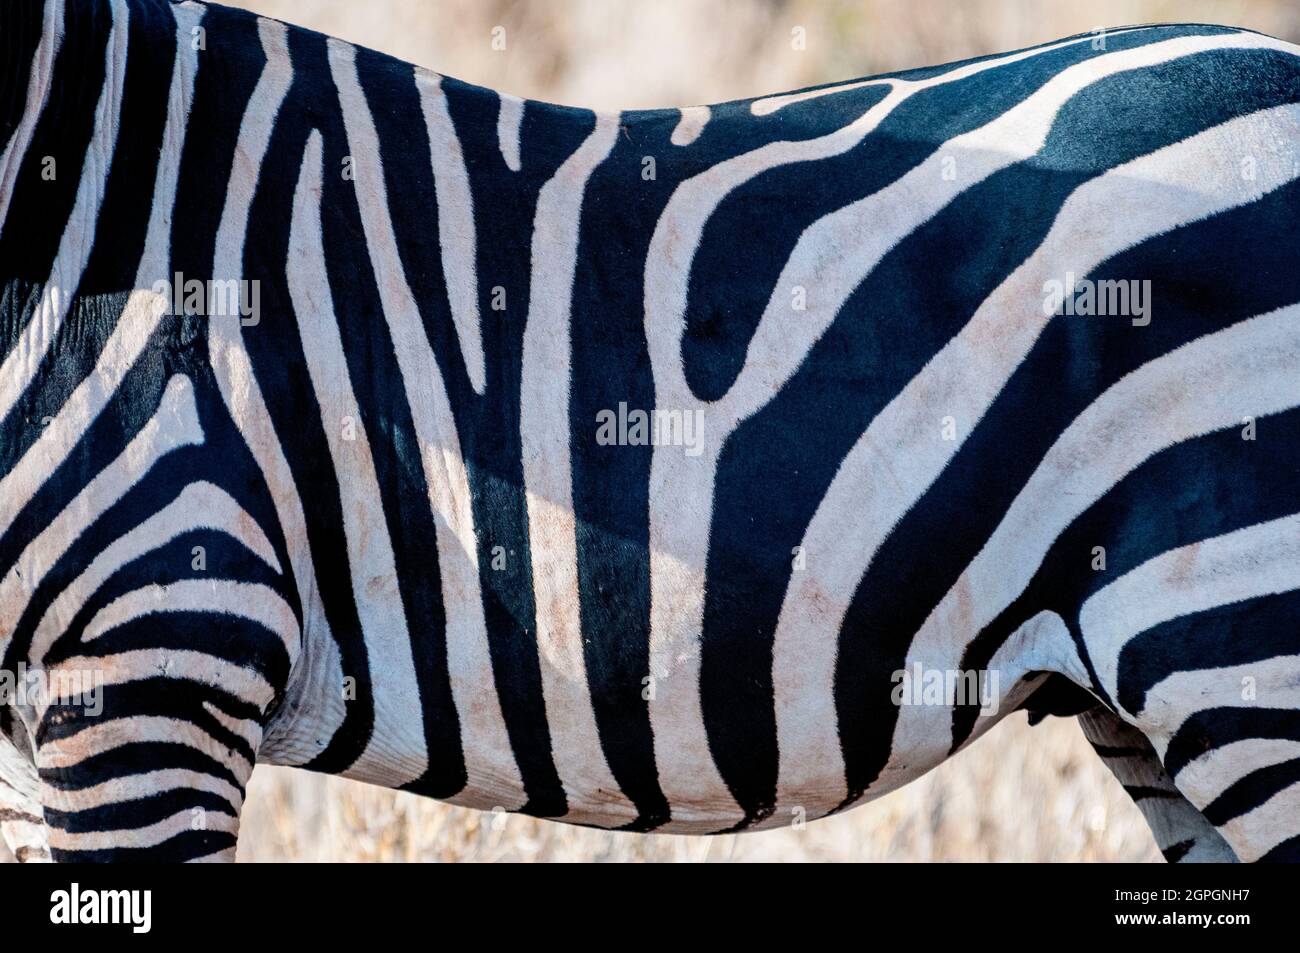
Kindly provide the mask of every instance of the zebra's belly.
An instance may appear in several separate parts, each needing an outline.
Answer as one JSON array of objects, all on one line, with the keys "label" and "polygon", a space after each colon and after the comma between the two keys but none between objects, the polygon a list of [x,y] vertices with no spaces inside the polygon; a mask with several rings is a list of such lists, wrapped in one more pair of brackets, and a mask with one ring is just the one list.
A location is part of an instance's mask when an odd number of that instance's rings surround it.
[{"label": "zebra's belly", "polygon": [[[696,142],[677,144],[664,114],[552,115],[555,148],[520,155],[527,177],[501,167],[499,100],[420,73],[406,103],[470,116],[487,103],[490,133],[413,155],[393,118],[368,104],[383,75],[342,47],[329,57],[338,120],[267,163],[295,191],[279,219],[253,221],[289,238],[263,269],[285,273],[293,313],[240,334],[274,426],[247,433],[254,448],[280,445],[289,464],[282,495],[300,492],[316,564],[294,575],[329,577],[315,592],[338,646],[337,676],[358,679],[358,697],[344,708],[332,756],[338,769],[453,800],[593,824],[698,831],[792,822],[895,787],[941,761],[972,729],[945,706],[894,706],[893,674],[915,662],[940,672],[1005,665],[1005,691],[1029,659],[1050,668],[1052,653],[997,655],[1040,610],[1073,624],[1074,596],[1109,581],[1088,564],[1097,545],[1136,559],[1125,539],[1160,539],[1155,512],[1132,536],[1116,537],[1114,500],[1169,501],[1169,486],[1204,487],[1207,471],[1234,473],[1235,454],[1218,446],[1127,478],[1149,456],[1240,419],[1287,409],[1294,382],[1288,283],[1256,281],[1294,220],[1289,151],[1297,116],[1288,90],[1236,65],[1240,53],[1265,66],[1292,56],[1267,40],[1165,28],[1129,31],[1099,48],[1081,39],[931,75],[718,110]],[[389,182],[464,182],[466,215],[437,219],[466,242],[443,243],[441,288],[424,280],[432,206],[390,201]],[[1110,288],[1105,308],[1086,307],[1075,277]],[[293,88],[268,111],[318,110]],[[341,156],[357,156],[355,185],[331,174]],[[847,126],[820,110],[831,102],[854,103]],[[338,281],[330,263],[358,261],[358,281]],[[1100,113],[1117,124],[1106,137],[1083,133]],[[1247,143],[1258,155],[1247,176],[1234,159]],[[1206,83],[1230,81],[1228,93],[1207,98]],[[1147,69],[1169,71],[1152,96]],[[472,308],[480,277],[493,294]]]}]

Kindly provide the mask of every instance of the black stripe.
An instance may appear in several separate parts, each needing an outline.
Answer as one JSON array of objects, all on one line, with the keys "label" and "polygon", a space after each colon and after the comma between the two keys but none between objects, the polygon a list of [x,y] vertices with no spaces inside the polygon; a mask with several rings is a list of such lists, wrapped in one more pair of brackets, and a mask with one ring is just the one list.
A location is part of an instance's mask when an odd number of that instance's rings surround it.
[{"label": "black stripe", "polygon": [[64,850],[55,848],[51,852],[56,863],[180,863],[236,847],[236,834],[223,831],[205,831],[185,830],[157,845],[143,848],[117,847],[99,850]]},{"label": "black stripe", "polygon": [[45,3],[40,0],[8,0],[0,13],[0,152],[8,146],[25,111],[31,71],[43,28]]},{"label": "black stripe", "polygon": [[1235,782],[1215,798],[1202,812],[1211,823],[1219,827],[1262,805],[1275,795],[1300,781],[1300,758],[1259,768]]},{"label": "black stripe", "polygon": [[[136,0],[130,4],[127,55],[116,134],[98,216],[93,225],[93,246],[64,322],[53,341],[25,401],[27,426],[14,437],[23,452],[42,434],[44,427],[31,424],[54,419],[78,386],[93,373],[105,343],[116,328],[136,280],[149,220],[152,214],[176,50],[175,22],[169,5],[151,0]],[[61,178],[73,163],[70,157],[58,160]],[[97,174],[103,158],[96,155],[91,174]],[[82,223],[70,226],[80,238]]]},{"label": "black stripe", "polygon": [[[180,165],[172,223],[169,273],[158,277],[172,281],[178,272],[187,280],[209,281],[213,276],[215,242],[234,167],[234,155],[245,110],[266,62],[259,40],[256,17],[242,11],[206,8],[201,23],[213,47],[198,53],[191,109]],[[271,543],[284,574],[279,590],[301,621],[303,615],[298,586],[292,579],[292,562],[274,502],[246,443],[229,414],[213,374],[207,350],[209,325],[207,316],[180,319],[164,318],[156,338],[162,362],[179,360],[193,381],[205,440],[192,477],[218,484],[250,515]]]},{"label": "black stripe", "polygon": [[1124,789],[1135,803],[1149,799],[1181,799],[1181,794],[1176,790],[1143,785],[1123,785]]},{"label": "black stripe", "polygon": [[[123,383],[65,461],[50,474],[31,503],[14,523],[14,530],[0,542],[0,565],[7,565],[6,558],[16,559],[23,545],[46,528],[94,476],[118,456],[158,410],[167,380],[147,361],[141,361],[125,376]],[[167,489],[186,473],[185,451],[174,451],[162,457],[157,465],[113,506],[97,516],[86,531],[74,541],[36,587],[8,643],[4,664],[10,668],[27,655],[37,623],[54,599],[105,547],[157,510],[157,499],[149,496],[150,490],[158,491],[168,500]]]},{"label": "black stripe", "polygon": [[[716,400],[732,386],[746,357],[746,350],[770,297],[789,293],[774,286],[803,232],[816,221],[884,188],[924,162],[934,163],[935,146],[991,122],[1029,97],[1068,67],[1104,55],[1152,42],[1152,35],[1136,32],[1109,37],[1104,51],[1085,41],[919,92],[889,113],[874,131],[855,146],[827,159],[782,165],[748,179],[725,197],[707,222],[692,267],[686,331],[682,347],[684,372],[693,392],[702,399]],[[881,84],[787,106],[761,123],[750,117],[747,126],[762,128],[779,121],[783,139],[801,141],[846,127],[886,95],[890,88]],[[745,236],[745,254],[736,254],[735,236]],[[780,227],[772,227],[772,216],[779,209]]]},{"label": "black stripe", "polygon": [[[81,731],[109,721],[152,716],[173,718],[187,722],[214,740],[215,747],[252,762],[257,755],[244,737],[234,732],[208,710],[210,705],[231,719],[260,721],[261,713],[257,707],[206,684],[160,676],[102,687],[102,713],[93,714],[76,705],[50,705],[37,729],[35,741],[40,745],[69,738]],[[221,775],[235,780],[222,768]]]},{"label": "black stripe", "polygon": [[[611,773],[639,812],[633,830],[649,830],[669,820],[670,808],[658,780],[646,692],[650,676],[649,477],[653,450],[650,446],[602,445],[597,441],[597,415],[625,405],[632,410],[654,410],[655,395],[643,325],[644,263],[654,225],[678,183],[705,164],[699,155],[685,154],[668,142],[679,115],[630,118],[606,159],[592,172],[582,216],[572,304],[572,381],[570,391],[571,462],[584,659],[598,731]],[[523,126],[525,145],[543,138],[547,117],[529,106]],[[658,160],[655,180],[641,180],[642,160],[647,153]],[[614,193],[623,197],[615,202],[593,200]],[[711,117],[707,130],[728,117]]]},{"label": "black stripe", "polygon": [[[1236,602],[1172,619],[1135,636],[1121,650],[1119,660],[1120,703],[1129,711],[1139,712],[1146,706],[1147,692],[1161,680],[1187,668],[1189,659],[1196,660],[1195,668],[1225,667],[1266,662],[1274,657],[1300,654],[1300,632],[1296,631],[1295,620],[1300,617],[1300,591],[1295,590]],[[1252,466],[1238,464],[1226,482],[1238,488],[1232,499],[1260,501],[1246,525],[1300,511],[1300,487],[1295,479],[1295,470],[1273,498],[1250,484]],[[1260,461],[1259,469],[1287,473],[1275,454],[1269,454],[1267,463]],[[1300,427],[1300,412],[1291,412],[1289,422],[1277,421],[1280,426]],[[1240,446],[1246,446],[1235,427],[1228,435]],[[1178,658],[1170,658],[1169,645],[1179,645]]]},{"label": "black stripe", "polygon": [[26,823],[38,825],[42,823],[42,819],[35,815],[25,812],[3,807],[0,807],[0,824],[5,823]]},{"label": "black stripe", "polygon": [[1153,753],[1149,750],[1137,747],[1107,745],[1090,742],[1098,755],[1107,759],[1121,759],[1133,757],[1148,757]]},{"label": "black stripe", "polygon": [[[6,280],[0,304],[0,360],[8,356],[31,319],[45,285],[80,184],[83,163],[93,132],[96,106],[105,83],[105,52],[112,24],[108,4],[68,4],[67,31],[56,59],[49,100],[37,123],[13,185],[12,198],[0,238],[0,261],[4,261]],[[8,472],[32,439],[7,427],[0,435],[0,472]],[[42,177],[52,167],[54,179]],[[53,167],[45,165],[47,157],[54,161]]]},{"label": "black stripe", "polygon": [[[566,814],[569,806],[553,760],[535,633],[535,615],[520,432],[520,384],[523,332],[527,313],[531,225],[545,167],[565,160],[592,129],[595,118],[585,111],[563,111],[570,121],[548,127],[550,156],[529,152],[527,177],[508,180],[520,188],[502,188],[503,163],[495,130],[499,99],[493,92],[444,78],[442,88],[468,170],[477,230],[476,264],[483,344],[487,360],[485,393],[479,398],[470,388],[452,325],[424,310],[425,324],[449,392],[468,472],[478,549],[479,575],[496,687],[510,741],[529,800],[522,811],[541,817]],[[507,312],[491,310],[492,289],[497,285],[507,288]]]},{"label": "black stripe", "polygon": [[240,788],[242,783],[223,765],[195,749],[181,743],[151,742],[133,742],[87,758],[70,767],[57,769],[43,768],[39,771],[41,782],[65,790],[73,790],[152,771],[164,766],[171,769],[191,770],[212,775]]},{"label": "black stripe", "polygon": [[49,827],[71,833],[89,833],[97,831],[135,830],[157,823],[183,811],[190,813],[195,822],[200,822],[204,814],[209,812],[237,818],[235,808],[224,797],[202,790],[176,789],[152,793],[140,798],[73,811],[65,811],[46,807],[45,820]]},{"label": "black stripe", "polygon": [[1166,750],[1164,759],[1167,772],[1174,777],[1192,761],[1213,749],[1223,747],[1236,741],[1254,738],[1285,739],[1300,741],[1300,720],[1294,711],[1244,705],[1240,707],[1221,707],[1202,710],[1187,718],[1174,734]]}]

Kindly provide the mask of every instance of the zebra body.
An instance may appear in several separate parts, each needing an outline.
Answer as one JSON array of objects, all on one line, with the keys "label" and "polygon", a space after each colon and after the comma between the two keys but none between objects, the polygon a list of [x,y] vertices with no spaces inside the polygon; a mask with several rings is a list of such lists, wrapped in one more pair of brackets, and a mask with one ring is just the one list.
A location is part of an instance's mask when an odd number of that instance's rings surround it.
[{"label": "zebra body", "polygon": [[[0,828],[33,857],[229,859],[253,762],[303,766],[464,803],[616,829],[702,833],[761,828],[824,815],[914,780],[1019,706],[1076,711],[1175,859],[1295,858],[1300,831],[1296,619],[1300,582],[1300,279],[1296,275],[1300,74],[1294,46],[1252,33],[1207,26],[1133,28],[937,68],[721,106],[605,114],[514,100],[316,34],[217,6],[149,0],[24,0],[6,5],[0,215],[0,649],[6,671],[95,674],[103,710],[25,698],[0,709],[0,787],[13,803]],[[898,673],[984,672],[982,705],[897,702]],[[1070,285],[1149,281],[1134,313],[1088,316]]]}]

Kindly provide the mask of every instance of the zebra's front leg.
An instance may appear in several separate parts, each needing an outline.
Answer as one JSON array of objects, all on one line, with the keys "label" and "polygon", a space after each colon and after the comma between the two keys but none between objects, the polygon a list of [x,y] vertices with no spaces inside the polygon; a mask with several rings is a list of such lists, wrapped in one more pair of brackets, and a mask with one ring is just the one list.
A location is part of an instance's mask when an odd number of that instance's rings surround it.
[{"label": "zebra's front leg", "polygon": [[46,668],[52,702],[34,715],[35,758],[50,848],[55,861],[149,860],[154,861],[233,860],[244,793],[269,713],[288,668],[282,642],[296,636],[295,618],[284,603],[266,599],[267,588],[226,580],[193,580],[127,591],[103,606],[87,625],[75,655],[61,657]]},{"label": "zebra's front leg", "polygon": [[[131,679],[103,687],[103,712],[89,715],[70,706],[51,707],[44,715],[36,753],[42,803],[53,859],[60,862],[233,860],[243,797],[261,735],[257,709],[208,682],[225,678],[214,666],[206,672],[195,671],[190,661],[160,653],[154,659],[123,660],[107,670],[111,679]],[[178,666],[189,670],[174,675]]]},{"label": "zebra's front leg", "polygon": [[251,709],[233,704],[230,696],[210,685],[167,677],[167,658],[144,663],[156,668],[157,677],[136,669],[139,681],[105,688],[105,712],[98,717],[51,709],[45,718],[36,757],[51,852],[55,861],[149,860],[154,861],[234,860],[240,810],[261,730]]},{"label": "zebra's front leg", "polygon": [[1236,862],[1237,857],[1221,835],[1205,817],[1175,786],[1150,743],[1140,731],[1100,705],[1078,716],[1083,732],[1096,751],[1142,812],[1163,855],[1171,862]]}]

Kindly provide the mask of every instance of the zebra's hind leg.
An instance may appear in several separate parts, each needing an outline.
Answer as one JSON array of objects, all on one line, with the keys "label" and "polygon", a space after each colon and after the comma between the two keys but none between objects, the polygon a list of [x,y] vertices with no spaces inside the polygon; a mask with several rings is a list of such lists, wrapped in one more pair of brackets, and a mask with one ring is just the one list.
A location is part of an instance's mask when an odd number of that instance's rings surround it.
[{"label": "zebra's hind leg", "polygon": [[0,733],[0,836],[18,863],[50,861],[50,854],[42,808],[37,795],[38,783],[34,767],[4,733]]},{"label": "zebra's hind leg", "polygon": [[1217,830],[1175,786],[1151,744],[1142,733],[1102,706],[1097,706],[1078,716],[1085,736],[1142,812],[1163,855],[1169,862],[1235,862],[1237,857]]},{"label": "zebra's hind leg", "polygon": [[46,831],[39,802],[27,797],[0,779],[0,834],[6,846],[18,862],[42,862],[51,860]]}]

